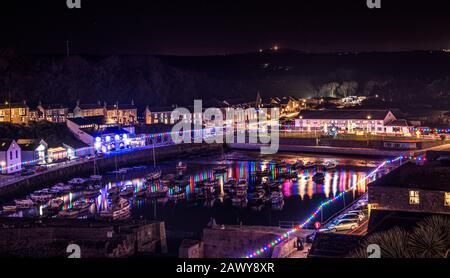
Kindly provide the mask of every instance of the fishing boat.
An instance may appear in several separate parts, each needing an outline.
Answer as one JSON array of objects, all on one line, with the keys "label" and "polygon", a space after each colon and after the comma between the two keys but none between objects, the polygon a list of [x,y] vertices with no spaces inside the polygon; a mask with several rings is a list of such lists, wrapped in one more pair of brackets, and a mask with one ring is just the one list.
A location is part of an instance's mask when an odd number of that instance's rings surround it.
[{"label": "fishing boat", "polygon": [[325,177],[324,173],[320,172],[318,172],[314,174],[313,178],[312,178],[314,182],[322,182],[325,178]]},{"label": "fishing boat", "polygon": [[35,204],[33,200],[29,199],[23,199],[21,200],[15,200],[15,204],[18,209],[27,209],[33,207]]},{"label": "fishing boat", "polygon": [[234,197],[230,200],[232,200],[232,205],[234,206],[245,207],[247,204],[248,203],[247,198],[235,197]]},{"label": "fishing boat", "polygon": [[284,197],[282,192],[276,191],[272,192],[271,191],[270,200],[272,204],[277,204],[283,201]]},{"label": "fishing boat", "polygon": [[258,203],[262,202],[262,200],[265,195],[265,191],[263,190],[258,190],[253,192],[252,192],[248,194],[248,199],[253,203]]},{"label": "fishing boat", "polygon": [[134,186],[128,186],[120,192],[119,195],[123,197],[131,197],[134,193],[135,189]]},{"label": "fishing boat", "polygon": [[145,178],[146,181],[154,181],[160,179],[162,173],[161,170],[157,170],[155,171],[154,171],[146,175]]},{"label": "fishing boat", "polygon": [[130,203],[127,199],[121,198],[116,202],[115,202],[106,210],[100,212],[100,216],[105,218],[109,218],[114,220],[116,219],[120,219],[126,217],[130,215],[130,207],[131,207]]},{"label": "fishing boat", "polygon": [[91,208],[92,203],[82,202],[83,201],[78,201],[74,203],[71,209],[65,210],[58,212],[58,216],[66,218],[75,218],[89,211],[90,206]]},{"label": "fishing boat", "polygon": [[187,165],[181,161],[180,160],[176,166],[176,170],[180,172],[181,171],[186,171],[187,167]]},{"label": "fishing boat", "polygon": [[237,182],[235,179],[230,179],[225,183],[224,183],[223,187],[225,192],[229,192],[230,190],[231,189],[235,187]]}]

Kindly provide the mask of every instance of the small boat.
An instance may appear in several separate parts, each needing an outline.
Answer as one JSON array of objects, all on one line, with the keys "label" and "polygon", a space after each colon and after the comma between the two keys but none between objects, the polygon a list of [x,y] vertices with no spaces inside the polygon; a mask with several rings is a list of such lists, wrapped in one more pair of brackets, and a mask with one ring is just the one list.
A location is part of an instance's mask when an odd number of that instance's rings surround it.
[{"label": "small boat", "polygon": [[326,162],[322,164],[323,168],[327,170],[335,169],[337,166],[337,164],[333,162],[329,161],[330,162]]},{"label": "small boat", "polygon": [[140,166],[133,166],[132,169],[138,171],[142,171],[148,168],[146,167],[148,166],[142,165],[138,165]]},{"label": "small boat", "polygon": [[102,176],[100,175],[91,175],[90,178],[91,181],[100,181],[102,180]]},{"label": "small boat", "polygon": [[74,209],[69,209],[67,210],[59,211],[58,214],[59,217],[68,218],[75,218],[80,215],[80,212],[78,210]]},{"label": "small boat", "polygon": [[270,189],[271,190],[280,190],[282,186],[282,184],[278,182],[271,182],[273,183],[269,183],[269,185],[268,185]]},{"label": "small boat", "polygon": [[88,189],[82,192],[83,196],[87,198],[92,198],[96,197],[101,194],[101,193],[100,189],[96,188],[91,188],[89,189]]},{"label": "small boat", "polygon": [[33,200],[29,199],[24,199],[22,200],[15,200],[15,204],[18,209],[27,209],[33,207],[35,204]]},{"label": "small boat", "polygon": [[230,179],[225,183],[224,183],[223,187],[226,192],[230,191],[230,189],[234,188],[236,185],[237,181],[234,179]]},{"label": "small boat", "polygon": [[245,207],[247,204],[248,203],[247,198],[234,197],[230,200],[232,200],[232,205],[234,206]]},{"label": "small boat", "polygon": [[176,166],[176,170],[179,171],[186,171],[187,167],[188,166],[184,163],[180,161]]},{"label": "small boat", "polygon": [[270,199],[272,204],[277,204],[283,202],[284,197],[282,192],[276,191],[275,192],[271,192]]},{"label": "small boat", "polygon": [[320,172],[317,172],[317,174],[316,172],[312,178],[314,182],[322,182],[325,178],[325,177],[324,173]]},{"label": "small boat", "polygon": [[64,200],[60,198],[55,198],[57,199],[53,199],[49,201],[47,205],[48,205],[48,208],[53,209],[58,209],[64,204]]},{"label": "small boat", "polygon": [[51,199],[54,198],[54,194],[48,193],[35,193],[37,192],[30,194],[30,198],[35,202],[47,202]]},{"label": "small boat", "polygon": [[303,167],[306,168],[312,168],[317,166],[317,164],[318,163],[309,161],[305,163]]},{"label": "small boat", "polygon": [[133,195],[135,190],[134,186],[128,186],[118,194],[121,196],[124,197],[129,197]]},{"label": "small boat", "polygon": [[111,206],[111,207],[106,210],[100,212],[100,216],[106,218],[110,218],[114,220],[116,219],[120,219],[124,217],[126,217],[130,215],[130,203],[127,199],[121,198],[116,202],[114,202]]},{"label": "small boat", "polygon": [[13,212],[17,210],[17,206],[15,205],[5,205],[1,208],[3,208],[3,212]]},{"label": "small boat", "polygon": [[77,201],[73,204],[73,208],[71,209],[75,209],[78,210],[80,214],[88,211],[92,204],[92,203],[89,202]]},{"label": "small boat", "polygon": [[265,195],[265,191],[263,190],[259,190],[252,192],[248,194],[248,199],[249,199],[251,203],[261,203]]},{"label": "small boat", "polygon": [[93,203],[89,203],[78,201],[74,203],[71,209],[65,210],[58,212],[58,216],[66,218],[75,218],[84,213],[88,211],[92,204]]},{"label": "small boat", "polygon": [[71,185],[78,186],[85,185],[88,181],[87,179],[81,178],[74,178],[70,180],[67,182]]},{"label": "small boat", "polygon": [[146,175],[145,178],[146,182],[147,180],[150,181],[154,181],[160,179],[162,173],[161,170],[156,170],[158,171],[154,171]]},{"label": "small boat", "polygon": [[72,190],[72,186],[70,185],[66,185],[63,183],[59,183],[55,185],[50,189],[52,189],[58,192],[63,194],[68,193]]}]

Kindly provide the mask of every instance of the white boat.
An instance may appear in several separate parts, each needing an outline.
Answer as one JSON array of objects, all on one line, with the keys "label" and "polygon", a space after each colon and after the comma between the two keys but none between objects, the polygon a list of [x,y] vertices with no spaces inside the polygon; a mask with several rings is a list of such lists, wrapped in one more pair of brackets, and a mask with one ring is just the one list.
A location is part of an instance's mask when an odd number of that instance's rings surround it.
[{"label": "white boat", "polygon": [[154,181],[160,179],[162,173],[161,170],[157,170],[159,171],[155,171],[150,173],[145,176],[145,180]]},{"label": "white boat", "polygon": [[76,218],[81,213],[77,210],[75,209],[69,209],[67,210],[59,211],[58,214],[59,217],[68,218]]},{"label": "white boat", "polygon": [[159,187],[156,191],[152,192],[146,192],[146,196],[150,198],[165,198],[167,196],[168,188],[167,186],[161,186],[163,187]]},{"label": "white boat", "polygon": [[100,214],[101,217],[116,219],[119,219],[129,215],[130,213],[130,202],[124,198],[120,198],[117,203],[113,203],[111,207],[104,211],[101,211]]},{"label": "white boat", "polygon": [[91,181],[98,181],[102,180],[102,175],[91,175],[90,177]]},{"label": "white boat", "polygon": [[129,197],[133,195],[135,190],[134,186],[127,186],[126,188],[119,193],[119,195],[125,197]]},{"label": "white boat", "polygon": [[85,185],[88,181],[87,179],[81,178],[74,178],[70,180],[69,179],[68,183],[75,186]]},{"label": "white boat", "polygon": [[35,202],[46,202],[54,198],[54,194],[46,193],[35,193],[37,192],[30,194],[30,198]]},{"label": "white boat", "polygon": [[322,166],[327,170],[335,169],[337,166],[337,164],[333,162],[329,161],[329,162],[322,163],[324,164]]},{"label": "white boat", "polygon": [[51,209],[58,209],[64,204],[64,200],[60,198],[55,198],[57,199],[53,199],[48,202],[48,207]]},{"label": "white boat", "polygon": [[72,190],[72,186],[68,185],[66,185],[63,183],[59,183],[55,185],[51,188],[54,190],[60,193],[68,193]]},{"label": "white boat", "polygon": [[15,200],[15,204],[17,208],[21,209],[25,209],[33,207],[35,204],[33,200],[29,199],[25,199],[21,200]]},{"label": "white boat", "polygon": [[179,171],[185,171],[187,169],[187,165],[184,163],[180,161],[176,166],[176,170]]},{"label": "white boat", "polygon": [[107,193],[110,195],[114,195],[119,193],[120,191],[120,187],[118,186],[115,186],[111,187],[111,188],[107,190]]},{"label": "white boat", "polygon": [[58,216],[66,218],[75,218],[84,213],[88,211],[92,204],[93,203],[89,203],[78,201],[74,203],[71,209],[65,210],[58,212]]},{"label": "white boat", "polygon": [[304,164],[304,168],[312,168],[317,166],[317,164],[318,163],[309,161]]},{"label": "white boat", "polygon": [[277,204],[283,202],[284,197],[282,192],[276,191],[272,192],[271,193],[270,199],[272,204]]}]

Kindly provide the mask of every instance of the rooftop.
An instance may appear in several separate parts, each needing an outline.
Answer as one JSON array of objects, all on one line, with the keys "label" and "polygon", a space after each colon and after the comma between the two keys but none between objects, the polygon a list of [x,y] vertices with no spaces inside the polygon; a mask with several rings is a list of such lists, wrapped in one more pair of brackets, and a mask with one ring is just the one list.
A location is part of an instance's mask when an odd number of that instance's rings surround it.
[{"label": "rooftop", "polygon": [[10,104],[4,103],[0,103],[0,109],[18,108],[28,108],[28,105],[26,103],[22,102],[18,102],[16,103],[8,103]]},{"label": "rooftop", "polygon": [[116,126],[107,126],[109,127],[99,128],[86,128],[82,130],[85,131],[85,132],[95,137],[95,136],[99,136],[107,134],[128,134],[129,132],[125,130],[120,127]]},{"label": "rooftop", "polygon": [[103,109],[104,107],[105,106],[100,103],[93,103],[89,104],[78,104],[77,107],[83,110],[90,109]]},{"label": "rooftop", "polygon": [[369,184],[369,186],[376,187],[389,187],[423,189],[442,191],[450,191],[450,167],[438,161],[430,161],[422,165],[418,165],[412,162],[408,162],[373,182]]},{"label": "rooftop", "polygon": [[96,125],[100,125],[104,124],[104,116],[92,116],[90,117],[79,117],[67,119],[73,122],[79,126],[90,125],[94,124]]},{"label": "rooftop", "polygon": [[360,236],[340,234],[334,233],[317,233],[314,240],[310,250],[309,257],[336,258],[341,258],[346,256],[353,250],[359,247],[360,243],[364,238]]},{"label": "rooftop", "polygon": [[331,119],[354,120],[367,120],[369,116],[371,120],[384,120],[390,111],[391,110],[362,110],[360,109],[356,110],[338,109],[333,110],[306,110],[301,112],[300,115],[303,119]]}]

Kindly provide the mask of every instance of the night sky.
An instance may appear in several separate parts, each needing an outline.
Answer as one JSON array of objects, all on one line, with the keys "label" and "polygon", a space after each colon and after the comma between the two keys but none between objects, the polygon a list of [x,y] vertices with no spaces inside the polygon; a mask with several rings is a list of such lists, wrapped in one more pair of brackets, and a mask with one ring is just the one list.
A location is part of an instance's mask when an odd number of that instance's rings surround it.
[{"label": "night sky", "polygon": [[368,10],[365,0],[305,1],[301,0],[289,1],[275,0],[271,1],[217,0],[199,1],[195,0],[173,1],[146,0],[142,1],[82,0],[82,9],[67,9],[66,0],[31,1],[27,0],[2,0],[0,11],[0,47],[13,48],[25,53],[65,53],[66,40],[70,40],[70,51],[75,54],[154,54],[205,55],[250,52],[277,44],[281,47],[314,52],[358,51],[394,51],[450,48],[450,1],[430,0],[423,1],[403,0],[382,0],[382,9]]}]

